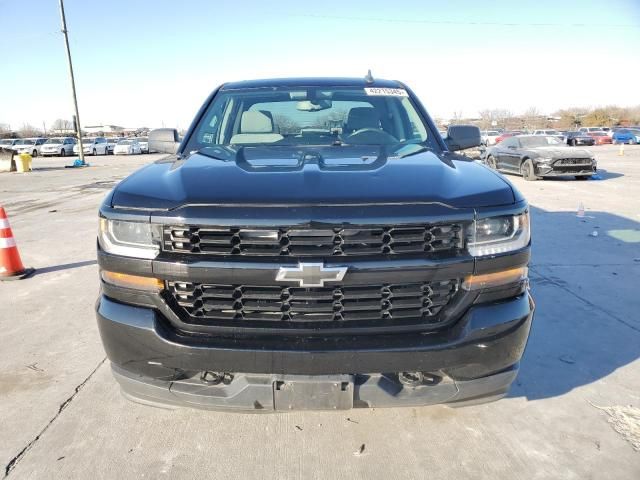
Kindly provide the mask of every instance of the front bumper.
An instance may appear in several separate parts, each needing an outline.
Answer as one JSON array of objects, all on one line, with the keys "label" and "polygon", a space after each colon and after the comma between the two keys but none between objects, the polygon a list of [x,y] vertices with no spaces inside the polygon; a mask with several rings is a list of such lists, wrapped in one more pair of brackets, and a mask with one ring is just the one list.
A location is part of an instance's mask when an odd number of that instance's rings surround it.
[{"label": "front bumper", "polygon": [[593,175],[597,173],[597,165],[584,165],[576,166],[566,165],[562,166],[550,165],[538,165],[536,169],[536,174],[541,177],[573,176],[582,176]]},{"label": "front bumper", "polygon": [[[526,291],[513,299],[472,306],[458,322],[444,331],[431,333],[409,333],[369,336],[305,338],[206,338],[179,336],[155,309],[123,304],[101,295],[97,304],[97,316],[101,337],[117,380],[127,398],[154,405],[244,410],[340,409],[356,407],[409,406],[445,403],[460,404],[494,400],[504,395],[517,374],[518,364],[526,346],[535,305]],[[428,372],[429,381],[410,386],[399,382],[398,372]],[[230,383],[208,384],[200,379],[204,371],[232,373],[233,379]]]}]

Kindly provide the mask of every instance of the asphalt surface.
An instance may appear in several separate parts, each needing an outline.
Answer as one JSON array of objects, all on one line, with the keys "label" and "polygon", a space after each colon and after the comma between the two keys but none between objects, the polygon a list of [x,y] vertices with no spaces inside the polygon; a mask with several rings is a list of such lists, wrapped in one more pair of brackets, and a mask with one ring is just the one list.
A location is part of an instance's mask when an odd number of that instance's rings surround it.
[{"label": "asphalt surface", "polygon": [[[538,309],[520,375],[508,397],[496,403],[458,409],[441,406],[417,408],[357,410],[325,413],[248,414],[205,412],[186,409],[169,411],[132,404],[119,395],[100,341],[93,311],[98,289],[95,243],[98,205],[108,190],[127,174],[159,155],[89,158],[91,168],[66,170],[69,159],[34,159],[36,170],[30,174],[0,173],[0,204],[6,208],[25,265],[38,268],[36,275],[27,280],[0,283],[0,475],[18,479],[187,478],[323,478],[608,479],[640,479],[640,453],[631,444],[637,432],[640,401],[640,233],[640,146],[627,146],[623,157],[614,146],[594,147],[603,180],[524,182],[521,178],[509,176],[532,204],[534,245],[530,276]],[[575,216],[580,203],[585,207],[585,218]]]}]

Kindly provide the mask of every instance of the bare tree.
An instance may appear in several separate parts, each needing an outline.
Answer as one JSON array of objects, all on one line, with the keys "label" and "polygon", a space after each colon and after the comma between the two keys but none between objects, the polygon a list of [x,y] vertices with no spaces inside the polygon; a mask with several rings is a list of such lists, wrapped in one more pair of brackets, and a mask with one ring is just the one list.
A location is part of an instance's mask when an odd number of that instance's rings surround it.
[{"label": "bare tree", "polygon": [[537,108],[534,106],[526,110],[523,115],[523,119],[525,128],[530,129],[534,129],[544,127],[544,119]]},{"label": "bare tree", "polygon": [[277,128],[280,134],[285,135],[299,134],[301,127],[286,115],[274,115],[274,124]]},{"label": "bare tree", "polygon": [[59,131],[72,130],[73,128],[73,122],[65,119],[57,118],[53,123],[51,127],[51,129],[55,131]]},{"label": "bare tree", "polygon": [[460,124],[462,121],[462,116],[463,112],[461,110],[457,110],[453,112],[453,115],[450,124],[454,125],[456,124]]},{"label": "bare tree", "polygon": [[510,110],[506,109],[486,109],[479,112],[481,119],[481,126],[487,128],[497,128],[499,127],[503,128],[507,128],[507,124],[513,116],[513,114]]},{"label": "bare tree", "polygon": [[586,108],[572,107],[571,108],[563,109],[557,111],[552,114],[561,118],[557,125],[559,128],[568,128],[572,129],[577,127],[581,125],[584,117],[588,112]]},{"label": "bare tree", "polygon": [[18,135],[22,138],[26,138],[38,136],[42,134],[42,132],[38,129],[32,125],[25,123],[18,131]]}]

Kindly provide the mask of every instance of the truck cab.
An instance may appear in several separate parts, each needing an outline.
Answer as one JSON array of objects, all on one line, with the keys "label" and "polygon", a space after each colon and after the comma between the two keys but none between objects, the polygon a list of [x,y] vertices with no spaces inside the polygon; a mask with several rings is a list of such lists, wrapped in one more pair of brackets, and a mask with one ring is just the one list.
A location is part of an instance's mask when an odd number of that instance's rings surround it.
[{"label": "truck cab", "polygon": [[205,101],[182,140],[174,129],[152,130],[148,148],[168,155],[132,174],[109,192],[99,210],[98,256],[101,290],[96,306],[99,329],[115,377],[127,398],[150,405],[255,411],[425,405],[440,403],[459,405],[495,400],[505,395],[516,376],[533,317],[534,304],[529,291],[527,270],[530,254],[529,206],[523,196],[500,174],[455,152],[481,144],[477,126],[451,126],[443,139],[416,95],[402,82],[369,78],[302,78],[232,82],[218,87]]}]

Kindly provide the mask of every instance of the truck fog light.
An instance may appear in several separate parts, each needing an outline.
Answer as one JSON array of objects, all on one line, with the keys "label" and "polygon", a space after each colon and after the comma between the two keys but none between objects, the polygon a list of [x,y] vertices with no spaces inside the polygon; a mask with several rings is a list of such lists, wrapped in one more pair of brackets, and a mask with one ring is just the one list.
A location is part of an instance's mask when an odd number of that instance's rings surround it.
[{"label": "truck fog light", "polygon": [[114,272],[103,270],[101,273],[101,277],[104,282],[115,286],[129,288],[138,290],[155,291],[159,291],[163,289],[164,285],[163,281],[159,279],[151,277],[145,277]]},{"label": "truck fog light", "polygon": [[518,267],[507,270],[485,274],[477,275],[471,275],[466,277],[462,284],[462,288],[468,291],[473,291],[515,283],[526,280],[528,276],[528,267]]}]

